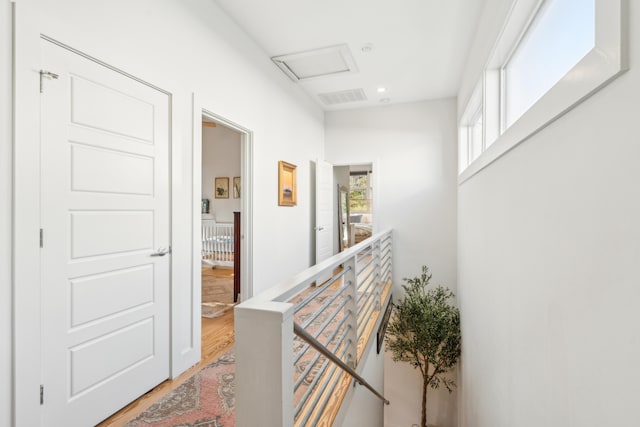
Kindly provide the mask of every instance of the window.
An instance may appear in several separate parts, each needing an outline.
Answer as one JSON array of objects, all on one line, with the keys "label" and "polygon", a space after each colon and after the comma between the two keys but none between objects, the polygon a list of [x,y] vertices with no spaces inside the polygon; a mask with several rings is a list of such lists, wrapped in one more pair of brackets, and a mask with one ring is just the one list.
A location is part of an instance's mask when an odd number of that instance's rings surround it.
[{"label": "window", "polygon": [[482,108],[479,108],[473,116],[468,127],[469,153],[469,162],[471,162],[477,158],[484,150],[483,145],[483,115]]},{"label": "window", "polygon": [[370,174],[369,172],[351,172],[349,179],[349,200],[351,213],[371,213],[371,197]]},{"label": "window", "polygon": [[460,183],[464,181],[542,128],[546,126],[603,87],[628,68],[625,40],[625,0],[514,0],[514,4],[484,68],[480,81],[470,95],[459,122]]},{"label": "window", "polygon": [[595,0],[545,0],[534,19],[503,69],[504,89],[505,96],[504,105],[504,129],[509,127],[578,63],[595,46]]},{"label": "window", "polygon": [[484,115],[482,101],[482,82],[479,82],[476,86],[474,93],[463,115],[459,132],[459,164],[460,170],[463,170],[471,163],[481,155],[485,148],[484,143]]}]

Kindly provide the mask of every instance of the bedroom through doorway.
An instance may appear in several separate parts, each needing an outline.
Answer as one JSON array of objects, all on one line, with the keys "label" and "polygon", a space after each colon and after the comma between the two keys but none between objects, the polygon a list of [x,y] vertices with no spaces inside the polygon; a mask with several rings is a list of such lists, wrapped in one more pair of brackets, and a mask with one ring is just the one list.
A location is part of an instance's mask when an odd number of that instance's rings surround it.
[{"label": "bedroom through doorway", "polygon": [[236,130],[203,115],[202,124],[201,239],[201,312],[203,320],[203,338],[207,333],[207,320],[230,316],[234,306],[239,302],[239,267],[240,261],[239,240],[242,203],[242,134]]},{"label": "bedroom through doorway", "polygon": [[374,227],[373,208],[373,164],[365,164],[334,166],[335,200],[337,200],[336,209],[337,220],[336,225],[336,247],[334,251],[336,253],[355,245],[372,236]]}]

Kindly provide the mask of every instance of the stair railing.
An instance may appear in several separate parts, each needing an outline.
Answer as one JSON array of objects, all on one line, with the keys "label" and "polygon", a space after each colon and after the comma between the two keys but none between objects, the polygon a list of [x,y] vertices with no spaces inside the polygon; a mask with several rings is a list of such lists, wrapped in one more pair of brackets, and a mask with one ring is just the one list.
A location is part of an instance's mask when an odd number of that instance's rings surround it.
[{"label": "stair railing", "polygon": [[236,423],[238,427],[261,425],[292,427],[331,425],[342,409],[342,401],[354,390],[351,386],[354,381],[370,390],[387,405],[389,401],[372,385],[360,375],[360,363],[363,356],[370,353],[382,318],[382,308],[389,302],[392,273],[392,232],[386,230],[314,266],[242,303],[235,308],[236,384]]},{"label": "stair railing", "polygon": [[300,326],[294,322],[294,333],[307,342],[314,348],[346,372],[360,384],[368,389],[375,395],[382,400],[385,404],[389,405],[390,403],[383,395],[372,386],[362,377],[350,367],[341,360],[314,338]]}]

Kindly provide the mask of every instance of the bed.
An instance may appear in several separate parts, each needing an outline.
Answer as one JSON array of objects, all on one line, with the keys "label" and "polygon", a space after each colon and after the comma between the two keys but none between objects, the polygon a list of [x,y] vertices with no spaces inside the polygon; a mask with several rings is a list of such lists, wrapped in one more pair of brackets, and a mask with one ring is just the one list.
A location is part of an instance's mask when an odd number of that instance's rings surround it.
[{"label": "bed", "polygon": [[354,241],[356,244],[372,236],[372,224],[356,223],[357,224],[352,224],[354,228]]},{"label": "bed", "polygon": [[219,266],[225,266],[230,267],[234,265],[234,223],[220,223],[213,220],[202,220],[201,230],[202,246],[202,251],[201,258],[202,264],[214,267]]},{"label": "bed", "polygon": [[362,241],[372,236],[371,214],[351,214],[350,217],[350,222],[352,229],[352,240],[354,244],[360,243]]}]

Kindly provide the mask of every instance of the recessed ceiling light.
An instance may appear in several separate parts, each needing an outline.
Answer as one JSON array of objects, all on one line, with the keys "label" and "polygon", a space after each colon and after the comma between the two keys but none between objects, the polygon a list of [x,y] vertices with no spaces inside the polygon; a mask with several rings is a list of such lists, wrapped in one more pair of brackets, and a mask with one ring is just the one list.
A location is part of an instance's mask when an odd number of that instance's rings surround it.
[{"label": "recessed ceiling light", "polygon": [[384,87],[378,87],[377,90],[378,93],[382,93],[386,92],[386,88]]}]

